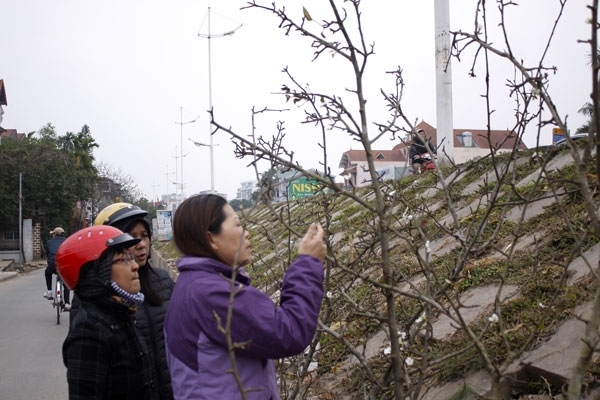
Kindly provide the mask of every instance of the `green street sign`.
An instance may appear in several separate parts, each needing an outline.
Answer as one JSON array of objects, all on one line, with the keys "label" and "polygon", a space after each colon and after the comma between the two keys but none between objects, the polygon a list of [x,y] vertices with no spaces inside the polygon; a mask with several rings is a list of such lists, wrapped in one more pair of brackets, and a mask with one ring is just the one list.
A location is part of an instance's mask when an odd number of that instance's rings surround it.
[{"label": "green street sign", "polygon": [[288,190],[289,198],[293,200],[307,197],[312,196],[316,193],[322,190],[322,185],[318,181],[305,178],[294,179],[290,184]]}]

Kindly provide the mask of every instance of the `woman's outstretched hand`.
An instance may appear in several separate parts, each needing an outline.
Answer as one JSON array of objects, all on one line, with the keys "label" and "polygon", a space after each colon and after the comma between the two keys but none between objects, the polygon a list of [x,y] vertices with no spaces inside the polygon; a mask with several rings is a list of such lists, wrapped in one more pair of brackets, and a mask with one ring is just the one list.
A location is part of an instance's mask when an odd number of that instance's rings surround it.
[{"label": "woman's outstretched hand", "polygon": [[303,238],[300,244],[298,254],[306,254],[315,257],[323,262],[325,258],[325,253],[326,249],[324,241],[324,232],[320,224],[316,223],[312,223],[309,228],[307,232]]}]

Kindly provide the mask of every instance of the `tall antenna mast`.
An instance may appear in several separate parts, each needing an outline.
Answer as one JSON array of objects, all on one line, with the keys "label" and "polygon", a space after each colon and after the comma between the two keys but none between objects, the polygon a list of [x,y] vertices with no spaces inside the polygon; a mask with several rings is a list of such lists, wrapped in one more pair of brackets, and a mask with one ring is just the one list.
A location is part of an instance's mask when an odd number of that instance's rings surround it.
[{"label": "tall antenna mast", "polygon": [[[208,64],[209,108],[211,114],[213,109],[212,98],[212,70],[211,47],[211,38],[218,38],[233,35],[243,24],[239,24],[235,29],[224,33],[214,34],[211,33],[211,7],[208,7],[207,16],[208,30],[207,34],[198,33],[198,36],[208,40]],[[210,159],[211,187],[211,193],[215,193],[214,182],[214,153],[213,136],[211,132],[211,123],[209,120],[209,137]]]}]

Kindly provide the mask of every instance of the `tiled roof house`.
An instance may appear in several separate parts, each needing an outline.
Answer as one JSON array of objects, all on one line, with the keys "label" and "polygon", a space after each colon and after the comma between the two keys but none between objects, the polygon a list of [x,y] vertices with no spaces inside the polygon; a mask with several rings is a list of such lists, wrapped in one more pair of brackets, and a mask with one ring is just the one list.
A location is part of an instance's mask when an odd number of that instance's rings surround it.
[{"label": "tiled roof house", "polygon": [[[354,186],[364,186],[368,185],[371,179],[368,168],[366,153],[364,150],[348,150],[342,154],[342,156],[339,167],[344,169],[341,175],[343,176],[346,182]],[[375,159],[375,163],[379,176],[385,179],[397,179],[403,175],[408,175],[407,168],[408,168],[407,153],[402,149],[395,149],[389,150],[373,150],[373,154]]]},{"label": "tiled roof house", "polygon": [[[511,151],[516,144],[518,149],[522,150],[527,148],[523,142],[519,140],[516,134],[508,130],[491,130],[488,137],[488,130],[466,129],[454,129],[453,133],[454,139],[454,150],[453,154],[454,162],[461,164],[473,158],[482,157],[490,153],[490,148],[497,153]],[[372,150],[375,157],[375,166],[379,175],[386,179],[397,179],[402,176],[407,176],[410,164],[408,159],[409,155],[410,142],[406,141],[398,144],[390,150]],[[341,174],[344,178],[346,184],[359,187],[369,185],[371,177],[368,170],[366,152],[362,150],[348,150],[342,154],[339,167],[344,169]],[[440,147],[437,142],[437,129],[422,121],[414,129],[424,129],[426,137],[435,145],[439,146],[438,154],[443,151],[443,143]]]},{"label": "tiled roof house", "polygon": [[5,87],[3,79],[0,79],[0,144],[3,139],[22,140],[25,134],[21,133],[18,133],[16,129],[5,129],[1,127],[2,117],[4,112],[2,107],[7,105],[7,100]]}]

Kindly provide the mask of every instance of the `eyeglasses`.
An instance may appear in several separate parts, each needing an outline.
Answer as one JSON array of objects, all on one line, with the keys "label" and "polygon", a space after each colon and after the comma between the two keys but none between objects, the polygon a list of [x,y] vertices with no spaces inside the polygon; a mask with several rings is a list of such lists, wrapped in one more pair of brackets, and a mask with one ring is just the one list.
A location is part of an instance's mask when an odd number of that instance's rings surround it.
[{"label": "eyeglasses", "polygon": [[123,262],[127,264],[131,264],[130,263],[135,261],[135,258],[129,253],[125,253],[120,257],[116,259],[113,259],[112,263],[113,265],[120,262]]}]

